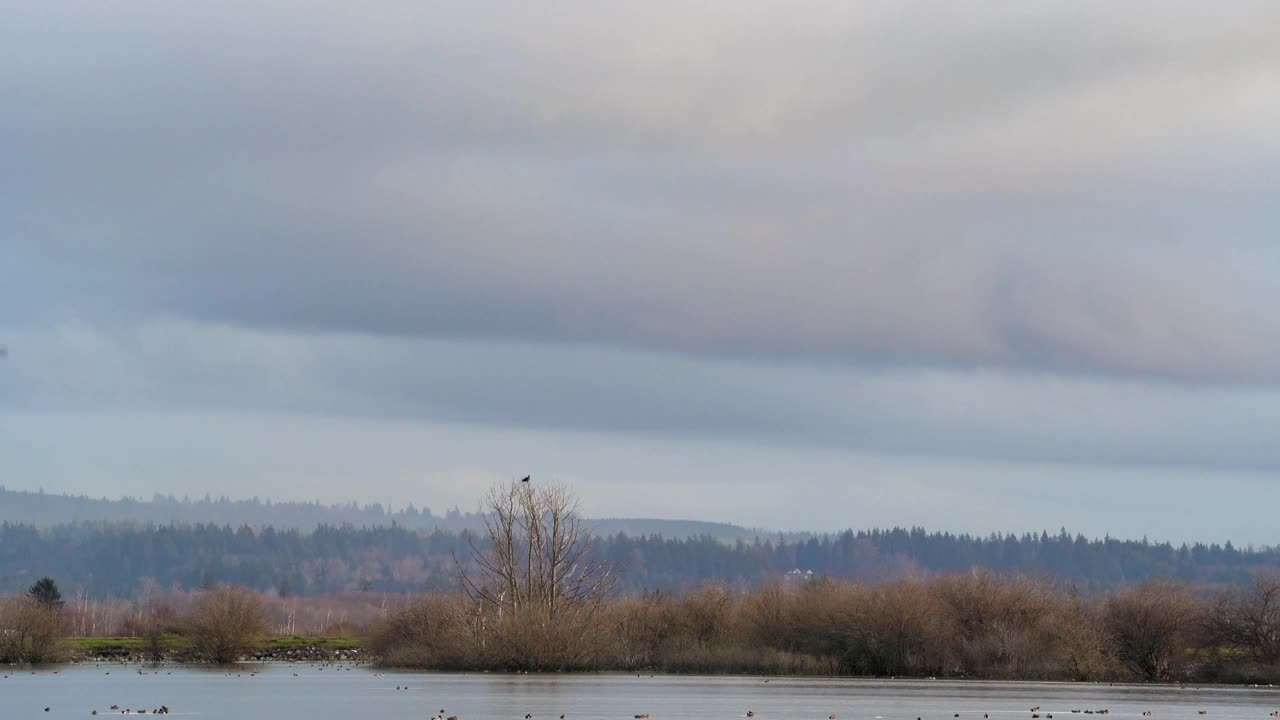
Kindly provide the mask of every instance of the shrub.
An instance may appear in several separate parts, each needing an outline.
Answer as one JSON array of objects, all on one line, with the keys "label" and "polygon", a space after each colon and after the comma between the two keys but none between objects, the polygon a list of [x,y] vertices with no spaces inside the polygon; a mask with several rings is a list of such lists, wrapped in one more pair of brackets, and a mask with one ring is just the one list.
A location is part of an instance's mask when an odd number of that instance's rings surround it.
[{"label": "shrub", "polygon": [[269,632],[270,622],[259,596],[242,588],[225,586],[202,592],[195,598],[183,624],[184,631],[201,657],[210,662],[219,663],[231,663],[243,657],[253,649],[259,638]]}]

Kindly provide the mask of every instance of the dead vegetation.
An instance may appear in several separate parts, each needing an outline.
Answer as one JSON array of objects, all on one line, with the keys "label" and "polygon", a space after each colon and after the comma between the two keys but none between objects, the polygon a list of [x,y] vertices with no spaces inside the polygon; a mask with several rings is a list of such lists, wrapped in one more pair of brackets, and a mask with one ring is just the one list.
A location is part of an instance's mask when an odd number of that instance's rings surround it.
[{"label": "dead vegetation", "polygon": [[578,669],[704,673],[738,673],[992,678],[1094,681],[1098,680],[1275,679],[1272,642],[1276,639],[1273,584],[1261,585],[1256,592],[1199,598],[1187,587],[1164,583],[1148,584],[1108,596],[1086,597],[1043,580],[978,571],[967,575],[873,585],[816,580],[794,585],[773,583],[747,593],[712,584],[679,596],[657,593],[604,601],[571,635],[548,638],[544,617],[515,613],[495,619],[466,594],[424,596],[372,627],[372,649],[389,664],[441,669],[550,670]]}]

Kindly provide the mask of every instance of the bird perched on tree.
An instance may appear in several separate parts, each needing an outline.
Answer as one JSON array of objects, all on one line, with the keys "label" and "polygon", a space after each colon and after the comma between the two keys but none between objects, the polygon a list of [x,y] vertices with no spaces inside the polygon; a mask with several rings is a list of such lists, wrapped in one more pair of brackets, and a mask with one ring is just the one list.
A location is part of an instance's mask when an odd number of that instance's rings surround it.
[{"label": "bird perched on tree", "polygon": [[530,482],[531,478],[531,476],[527,475],[519,482],[526,483]]}]

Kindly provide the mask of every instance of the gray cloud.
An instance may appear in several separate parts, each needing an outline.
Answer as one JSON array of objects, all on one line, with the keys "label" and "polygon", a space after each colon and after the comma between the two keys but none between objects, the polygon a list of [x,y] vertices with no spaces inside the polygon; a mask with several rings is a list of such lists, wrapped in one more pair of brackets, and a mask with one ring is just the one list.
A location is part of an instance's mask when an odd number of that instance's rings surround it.
[{"label": "gray cloud", "polygon": [[[628,509],[804,526],[814,508],[769,514],[795,497],[777,481],[803,475],[802,489],[832,499],[819,521],[827,525],[927,522],[982,531],[1000,525],[999,504],[1021,517],[1051,506],[1042,524],[1222,538],[1239,524],[1217,511],[1178,527],[1191,508],[1266,497],[1280,459],[1267,431],[1280,421],[1280,224],[1272,195],[1280,183],[1279,6],[1271,2],[1043,2],[989,10],[934,2],[788,3],[742,0],[607,7],[598,3],[390,2],[348,9],[281,0],[190,6],[146,2],[27,4],[0,8],[0,338],[13,352],[0,366],[0,470],[7,483],[142,492],[172,479],[201,491],[231,475],[249,491],[309,487],[331,499],[355,476],[377,492],[412,500],[420,478],[445,499],[473,498],[472,485],[532,465],[583,483],[599,514]],[[1116,509],[1076,524],[1093,493]],[[1141,527],[1124,523],[1134,506],[1153,508]],[[840,519],[845,507],[862,503],[866,518]],[[732,493],[728,479],[750,478],[749,492]]]},{"label": "gray cloud", "polygon": [[1161,2],[1149,12],[1049,4],[991,15],[893,4],[815,5],[806,12],[770,3],[605,12],[592,4],[508,7],[393,2],[376,15],[275,4],[195,9],[151,6],[11,9],[0,89],[14,102],[0,125],[9,145],[0,187],[16,206],[3,232],[20,246],[2,317],[11,324],[156,312],[257,327],[584,342],[686,352],[942,367],[992,367],[1273,385],[1280,355],[1280,325],[1266,309],[1277,301],[1275,222],[1265,190],[1275,182],[1278,52],[1264,30],[1278,19],[1270,4],[1248,4],[1226,14]]},{"label": "gray cloud", "polygon": [[71,412],[108,411],[285,413],[361,417],[388,421],[469,423],[481,426],[676,437],[884,455],[967,458],[981,461],[1279,471],[1280,457],[1268,429],[1280,423],[1280,392],[1245,388],[1233,390],[1156,385],[1106,379],[1052,379],[979,371],[932,371],[777,365],[552,344],[400,339],[366,335],[294,335],[164,321],[122,336],[74,327],[16,337],[24,352],[9,359],[0,407]]}]

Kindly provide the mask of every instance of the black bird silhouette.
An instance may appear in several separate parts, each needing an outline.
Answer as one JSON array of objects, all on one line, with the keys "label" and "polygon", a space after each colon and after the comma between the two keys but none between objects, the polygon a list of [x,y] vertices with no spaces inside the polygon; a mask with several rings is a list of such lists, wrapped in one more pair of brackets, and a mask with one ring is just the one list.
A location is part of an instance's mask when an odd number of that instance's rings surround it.
[{"label": "black bird silhouette", "polygon": [[531,480],[531,476],[527,475],[519,482],[525,483],[529,482]]}]

